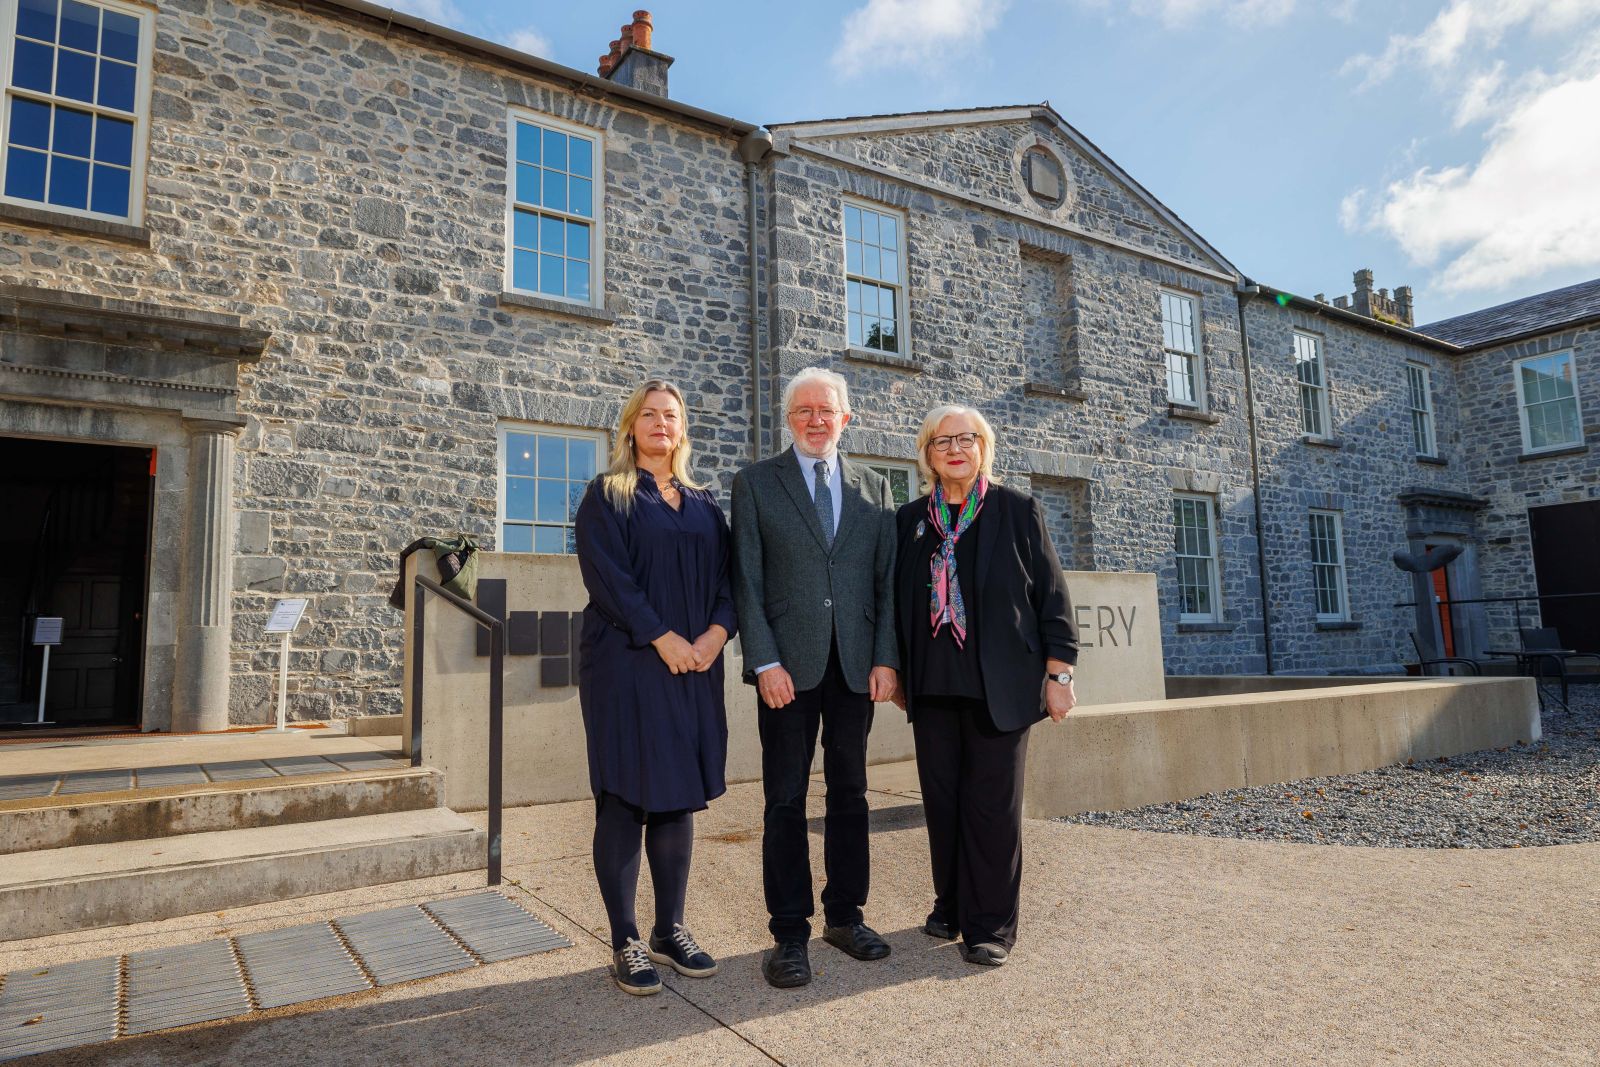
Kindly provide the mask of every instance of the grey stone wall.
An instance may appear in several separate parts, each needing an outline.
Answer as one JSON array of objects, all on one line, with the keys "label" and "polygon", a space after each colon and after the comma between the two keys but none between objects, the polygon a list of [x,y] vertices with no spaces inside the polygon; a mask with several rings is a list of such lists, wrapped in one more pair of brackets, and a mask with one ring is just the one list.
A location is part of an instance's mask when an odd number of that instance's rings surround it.
[{"label": "grey stone wall", "polygon": [[[503,418],[609,429],[627,392],[647,373],[666,373],[683,382],[696,413],[695,436],[704,467],[725,482],[748,453],[746,226],[743,175],[731,137],[586,99],[407,36],[273,4],[176,0],[158,13],[147,206],[149,249],[20,227],[0,231],[0,280],[230,312],[274,334],[266,357],[242,375],[239,411],[249,418],[236,458],[237,542],[232,717],[257,722],[268,715],[276,646],[259,635],[272,596],[300,592],[316,598],[291,664],[299,683],[291,714],[317,718],[398,711],[400,616],[386,605],[397,549],[420,533],[466,530],[493,547],[496,504],[495,424]],[[607,323],[502,304],[508,102],[604,133]]]}]

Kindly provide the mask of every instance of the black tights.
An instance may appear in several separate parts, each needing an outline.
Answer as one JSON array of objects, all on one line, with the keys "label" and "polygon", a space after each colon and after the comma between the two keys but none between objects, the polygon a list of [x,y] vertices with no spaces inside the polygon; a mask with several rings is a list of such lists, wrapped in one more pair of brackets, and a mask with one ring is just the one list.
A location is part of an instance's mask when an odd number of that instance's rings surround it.
[{"label": "black tights", "polygon": [[693,812],[687,811],[668,813],[642,813],[609,793],[598,797],[593,849],[594,867],[610,925],[613,949],[620,949],[628,939],[640,936],[634,915],[642,840],[648,858],[656,904],[655,937],[670,937],[674,924],[682,922],[693,841]]}]

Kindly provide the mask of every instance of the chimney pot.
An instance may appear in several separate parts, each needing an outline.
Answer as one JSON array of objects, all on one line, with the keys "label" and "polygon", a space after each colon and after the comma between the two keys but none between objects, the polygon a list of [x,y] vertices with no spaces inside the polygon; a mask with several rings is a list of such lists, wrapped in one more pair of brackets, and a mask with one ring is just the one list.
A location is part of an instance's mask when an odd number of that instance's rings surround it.
[{"label": "chimney pot", "polygon": [[625,52],[635,46],[634,35],[634,29],[632,24],[624,24],[620,30],[620,38],[622,49]]},{"label": "chimney pot", "polygon": [[601,77],[605,77],[610,74],[613,64],[612,56],[608,53],[599,57],[598,64],[598,72]]},{"label": "chimney pot", "polygon": [[1354,272],[1354,284],[1357,292],[1365,291],[1369,291],[1373,288],[1374,276],[1373,271],[1367,267]]},{"label": "chimney pot", "polygon": [[652,49],[653,21],[651,14],[648,10],[636,10],[633,14],[632,30],[634,46],[645,49]]}]

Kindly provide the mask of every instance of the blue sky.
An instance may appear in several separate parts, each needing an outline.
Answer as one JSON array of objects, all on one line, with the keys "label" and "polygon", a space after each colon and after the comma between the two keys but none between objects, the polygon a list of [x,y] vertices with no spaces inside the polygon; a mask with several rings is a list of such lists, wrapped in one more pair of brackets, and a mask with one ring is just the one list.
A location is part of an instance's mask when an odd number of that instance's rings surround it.
[{"label": "blue sky", "polygon": [[[1381,287],[1412,284],[1420,323],[1600,276],[1600,0],[813,0],[811,4],[654,0],[655,48],[674,56],[672,97],[754,122],[1046,101],[1253,278],[1306,295],[1348,293],[1353,270],[1371,266]],[[591,72],[634,7],[479,0],[395,0],[420,16]]]}]

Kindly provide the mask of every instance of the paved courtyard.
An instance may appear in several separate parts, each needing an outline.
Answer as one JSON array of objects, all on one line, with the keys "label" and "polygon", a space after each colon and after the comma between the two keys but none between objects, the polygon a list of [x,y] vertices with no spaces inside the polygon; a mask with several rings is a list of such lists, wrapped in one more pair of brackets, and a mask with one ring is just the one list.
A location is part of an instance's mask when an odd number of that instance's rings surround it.
[{"label": "paved courtyard", "polygon": [[[801,991],[770,990],[758,977],[765,925],[760,893],[759,786],[737,786],[700,820],[688,920],[701,941],[723,959],[722,974],[705,981],[670,977],[664,994],[635,1000],[610,985],[603,915],[588,861],[589,804],[567,804],[507,811],[507,870],[515,897],[576,942],[574,947],[402,986],[31,1059],[38,1065],[363,1064],[451,1063],[569,1065],[594,1063],[793,1064],[1594,1064],[1600,1048],[1600,843],[1492,851],[1365,849],[1194,837],[1029,821],[1021,941],[1008,967],[976,969],[918,929],[928,904],[925,840],[910,767],[879,767],[874,777],[874,885],[869,917],[895,948],[884,963],[858,963],[813,940],[814,983]],[[478,888],[478,877],[454,876],[122,928],[0,943],[0,972],[251,932]],[[649,916],[648,879],[641,885],[641,916]]]}]

